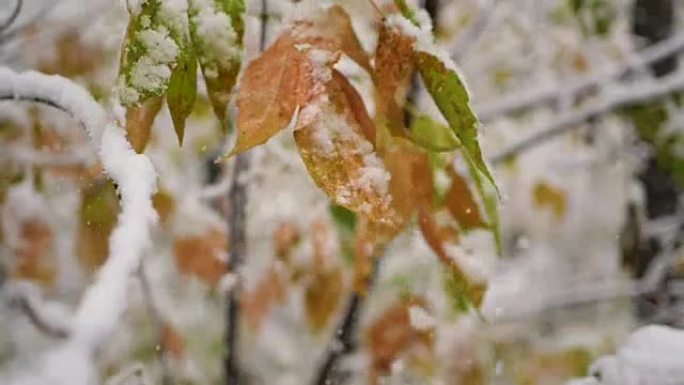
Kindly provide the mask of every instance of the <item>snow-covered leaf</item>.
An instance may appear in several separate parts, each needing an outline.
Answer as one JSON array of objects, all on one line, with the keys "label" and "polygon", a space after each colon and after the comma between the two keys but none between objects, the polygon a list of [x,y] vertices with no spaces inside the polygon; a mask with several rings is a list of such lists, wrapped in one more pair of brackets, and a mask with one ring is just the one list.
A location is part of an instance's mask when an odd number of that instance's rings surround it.
[{"label": "snow-covered leaf", "polygon": [[193,43],[205,81],[207,92],[215,113],[225,133],[229,130],[230,124],[227,115],[232,90],[236,82],[241,63],[243,45],[245,4],[243,0],[189,0],[189,27]]},{"label": "snow-covered leaf", "polygon": [[324,92],[302,109],[295,132],[295,140],[302,158],[314,182],[336,203],[375,221],[391,225],[396,221],[395,213],[391,206],[391,200],[388,190],[389,175],[382,161],[375,152],[373,145],[365,138],[360,124],[357,120],[349,99],[343,89],[343,76],[337,72],[333,72],[324,88]]}]

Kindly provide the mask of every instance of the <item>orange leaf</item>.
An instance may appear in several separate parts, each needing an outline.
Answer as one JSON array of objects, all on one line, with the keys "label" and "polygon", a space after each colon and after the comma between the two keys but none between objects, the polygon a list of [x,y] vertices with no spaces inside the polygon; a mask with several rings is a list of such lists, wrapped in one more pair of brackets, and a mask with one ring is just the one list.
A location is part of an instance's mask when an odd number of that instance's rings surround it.
[{"label": "orange leaf", "polygon": [[242,76],[237,98],[238,113],[237,117],[238,139],[230,155],[242,152],[265,142],[287,126],[298,105],[303,105],[308,98],[308,91],[313,87],[310,73],[311,67],[305,54],[294,47],[296,42],[289,33],[284,33],[275,43],[256,59],[249,63]]},{"label": "orange leaf", "polygon": [[227,247],[227,235],[225,231],[217,229],[213,229],[203,236],[193,236],[176,239],[174,243],[174,254],[177,266],[182,274],[196,277],[200,279],[215,288],[222,277],[227,271],[227,267],[225,263],[221,258],[222,254],[226,253]]},{"label": "orange leaf", "polygon": [[264,275],[261,280],[253,290],[248,292],[244,292],[241,300],[241,304],[247,323],[253,330],[258,331],[264,319],[272,308],[276,305],[284,302],[285,298],[285,280],[275,267],[271,266]]},{"label": "orange leaf", "polygon": [[126,126],[127,138],[134,150],[138,153],[143,153],[149,140],[152,126],[156,116],[161,109],[163,97],[155,97],[146,100],[139,105],[128,107],[126,111]]},{"label": "orange leaf", "polygon": [[457,221],[462,228],[466,230],[478,227],[483,227],[486,225],[481,216],[479,208],[464,178],[451,167],[448,171],[452,181],[451,186],[448,191],[445,198],[445,203],[447,208]]},{"label": "orange leaf", "polygon": [[333,5],[326,10],[321,16],[307,20],[303,20],[296,22],[292,29],[296,40],[299,43],[309,44],[317,48],[332,52],[342,52],[348,56],[363,68],[369,71],[371,69],[367,53],[363,49],[353,29],[351,18],[341,6],[337,5]]},{"label": "orange leaf", "polygon": [[339,76],[331,76],[323,92],[319,95],[302,110],[295,131],[295,140],[301,156],[313,180],[335,203],[359,214],[366,216],[375,221],[391,225],[396,221],[395,214],[390,205],[391,199],[388,193],[388,183],[390,178],[380,158],[375,154],[372,143],[364,138],[361,126],[353,112],[351,103],[343,90]]},{"label": "orange leaf", "polygon": [[426,301],[421,298],[412,298],[391,306],[373,321],[366,331],[366,338],[371,356],[370,382],[374,384],[378,383],[378,377],[389,374],[393,362],[408,353],[421,354],[430,354],[433,348],[433,337],[430,331],[416,329],[411,326],[409,310],[412,306],[426,307]]},{"label": "orange leaf", "polygon": [[48,225],[37,220],[22,222],[19,235],[21,243],[15,251],[17,259],[13,274],[14,277],[34,281],[50,288],[54,283],[57,276],[55,261],[51,259],[49,254],[53,244],[54,238],[52,231]]},{"label": "orange leaf", "polygon": [[278,226],[273,235],[275,246],[276,254],[278,258],[287,264],[289,264],[291,260],[291,252],[292,250],[300,240],[300,234],[296,225],[289,223],[283,223]]},{"label": "orange leaf", "polygon": [[376,90],[376,115],[381,123],[386,120],[392,136],[403,136],[404,131],[403,118],[403,108],[405,104],[407,92],[415,66],[413,58],[414,52],[413,47],[415,39],[402,33],[395,28],[382,23],[379,30],[378,42],[374,64],[373,79]]},{"label": "orange leaf", "polygon": [[185,354],[185,342],[182,336],[177,330],[167,323],[164,323],[162,327],[161,336],[161,344],[164,351],[170,353],[173,357],[178,358],[182,358]]},{"label": "orange leaf", "polygon": [[327,326],[332,316],[339,307],[343,293],[343,270],[339,267],[314,269],[305,289],[305,303],[307,320],[309,325],[313,331],[318,332]]}]

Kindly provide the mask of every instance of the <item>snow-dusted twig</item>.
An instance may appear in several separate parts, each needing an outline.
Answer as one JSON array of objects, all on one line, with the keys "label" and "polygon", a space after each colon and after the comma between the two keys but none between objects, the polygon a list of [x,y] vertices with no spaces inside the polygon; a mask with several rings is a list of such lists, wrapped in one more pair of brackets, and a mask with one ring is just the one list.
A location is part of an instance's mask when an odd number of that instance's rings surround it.
[{"label": "snow-dusted twig", "polygon": [[[47,362],[43,372],[32,374],[40,379],[51,379],[50,383],[77,385],[90,383],[96,375],[91,364],[92,354],[116,328],[127,304],[128,284],[140,264],[143,253],[151,247],[151,231],[157,222],[157,215],[152,205],[151,197],[156,190],[156,173],[152,163],[146,155],[135,153],[126,139],[125,130],[115,121],[111,121],[105,111],[84,88],[65,78],[58,76],[50,76],[35,72],[16,73],[6,68],[0,68],[0,99],[39,102],[56,107],[69,113],[84,126],[98,151],[98,155],[106,172],[118,186],[122,208],[117,225],[111,234],[108,260],[99,272],[96,280],[86,291],[74,316],[70,338],[46,358]],[[66,359],[83,361],[84,373],[67,373],[59,367]]]},{"label": "snow-dusted twig", "polygon": [[634,83],[628,86],[617,86],[603,97],[591,102],[587,106],[562,115],[550,125],[546,126],[527,138],[493,156],[490,160],[493,164],[498,164],[519,153],[523,152],[573,129],[578,128],[583,122],[607,113],[619,108],[625,107],[661,97],[684,89],[684,72],[680,72],[657,80],[650,80]]},{"label": "snow-dusted twig", "polygon": [[684,34],[679,34],[667,40],[644,49],[624,64],[605,73],[595,73],[561,84],[553,84],[534,89],[525,93],[514,92],[497,100],[480,105],[474,105],[480,119],[485,122],[511,113],[542,104],[555,102],[564,96],[575,97],[587,91],[604,85],[630,72],[647,66],[664,58],[675,54],[684,51]]},{"label": "snow-dusted twig", "polygon": [[7,19],[3,21],[3,22],[0,26],[0,34],[1,34],[9,28],[16,20],[23,6],[23,0],[15,0],[14,3],[14,8],[13,8],[11,13]]}]

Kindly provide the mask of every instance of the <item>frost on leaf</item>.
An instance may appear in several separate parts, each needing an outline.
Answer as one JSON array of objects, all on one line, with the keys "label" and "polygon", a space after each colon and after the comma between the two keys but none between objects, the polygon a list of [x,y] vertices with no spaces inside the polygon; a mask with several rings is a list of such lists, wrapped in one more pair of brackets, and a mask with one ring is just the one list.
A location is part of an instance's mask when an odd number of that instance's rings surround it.
[{"label": "frost on leaf", "polygon": [[[190,113],[195,100],[196,90],[196,61],[188,30],[185,3],[156,0],[147,0],[142,3],[139,11],[131,16],[123,47],[117,89],[120,101],[127,109],[127,115],[142,114],[137,109],[145,109],[150,123],[158,111],[156,100],[168,93],[168,103],[175,129],[181,143],[184,131],[185,120]],[[127,121],[127,130],[130,139],[134,130],[145,139],[149,136],[149,126],[130,127],[131,122]],[[146,139],[133,144],[138,153],[145,149]],[[155,100],[149,105],[149,100]]]},{"label": "frost on leaf", "polygon": [[265,142],[286,127],[298,106],[304,108],[316,95],[321,93],[330,75],[330,70],[343,52],[365,68],[369,68],[368,59],[352,29],[349,17],[340,6],[332,6],[322,16],[313,20],[300,20],[284,31],[274,44],[256,59],[249,63],[242,76],[237,100],[238,114],[237,120],[238,130],[237,142],[230,155],[235,155]]},{"label": "frost on leaf", "polygon": [[244,0],[189,0],[189,22],[190,32],[207,90],[214,112],[219,120],[224,131],[228,132],[229,124],[227,113],[232,91],[237,79],[240,68],[243,45],[244,25],[243,17],[245,10]]},{"label": "frost on leaf", "polygon": [[390,177],[382,161],[375,152],[373,145],[363,135],[362,128],[356,119],[349,100],[342,88],[342,75],[334,71],[323,93],[301,110],[295,133],[295,140],[302,158],[313,180],[335,203],[378,222],[392,225],[396,219],[388,189]]}]

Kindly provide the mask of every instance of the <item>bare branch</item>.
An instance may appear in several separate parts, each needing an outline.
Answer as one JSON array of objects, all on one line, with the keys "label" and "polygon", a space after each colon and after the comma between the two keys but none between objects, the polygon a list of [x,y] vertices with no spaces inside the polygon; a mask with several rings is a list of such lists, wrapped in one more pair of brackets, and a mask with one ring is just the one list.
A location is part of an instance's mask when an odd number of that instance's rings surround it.
[{"label": "bare branch", "polygon": [[680,34],[662,42],[644,49],[635,55],[633,59],[614,69],[605,73],[594,73],[566,83],[538,88],[526,93],[515,92],[494,101],[481,105],[476,105],[474,110],[478,112],[479,118],[484,122],[494,119],[498,117],[543,104],[556,102],[565,97],[570,96],[574,98],[592,89],[598,88],[635,70],[643,68],[666,57],[684,51],[684,34]]},{"label": "bare branch", "polygon": [[684,89],[684,70],[660,79],[640,82],[627,86],[619,86],[608,95],[591,102],[585,107],[568,113],[561,116],[549,126],[535,131],[538,132],[494,156],[489,160],[494,164],[502,163],[507,159],[519,153],[523,152],[573,129],[577,128],[584,122],[610,112],[616,109],[640,103],[665,96]]},{"label": "bare branch", "polygon": [[27,317],[31,324],[38,330],[48,336],[59,339],[66,339],[70,334],[69,329],[50,320],[41,309],[42,303],[38,303],[36,296],[32,296],[28,293],[24,293],[22,290],[18,290],[11,295],[9,302],[10,307],[16,308]]}]

